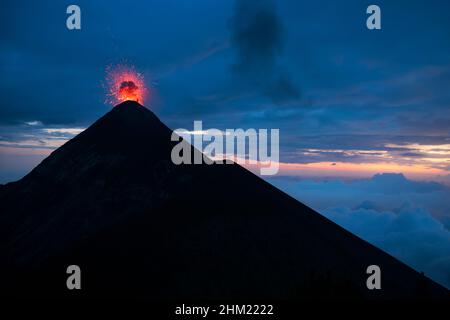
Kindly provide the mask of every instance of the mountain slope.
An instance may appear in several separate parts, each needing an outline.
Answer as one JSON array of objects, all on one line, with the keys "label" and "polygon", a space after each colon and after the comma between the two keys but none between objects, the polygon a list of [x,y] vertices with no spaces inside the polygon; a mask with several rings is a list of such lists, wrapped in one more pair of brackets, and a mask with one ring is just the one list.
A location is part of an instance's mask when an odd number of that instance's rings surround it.
[{"label": "mountain slope", "polygon": [[[9,275],[3,295],[39,295],[60,296],[72,294],[65,288],[67,266],[73,264],[81,266],[83,277],[83,296],[145,297],[157,299],[190,298],[269,298],[292,299],[312,297],[370,298],[447,297],[448,291],[385,253],[346,231],[238,165],[173,165],[169,156],[174,143],[170,141],[171,131],[151,111],[133,102],[125,102],[113,109],[87,129],[58,149],[21,180],[5,185],[0,192],[1,271]],[[369,291],[366,287],[366,268],[373,264],[380,265],[382,272],[382,290]]]}]

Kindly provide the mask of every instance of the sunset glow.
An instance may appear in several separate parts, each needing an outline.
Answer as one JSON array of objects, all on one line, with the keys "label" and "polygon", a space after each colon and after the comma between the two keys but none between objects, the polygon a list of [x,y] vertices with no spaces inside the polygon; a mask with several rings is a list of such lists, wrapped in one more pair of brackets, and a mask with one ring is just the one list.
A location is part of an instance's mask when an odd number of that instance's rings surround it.
[{"label": "sunset glow", "polygon": [[[433,168],[423,165],[407,165],[393,162],[387,163],[363,163],[329,162],[305,163],[290,163],[280,162],[278,176],[290,176],[322,178],[346,178],[350,179],[361,178],[367,178],[379,173],[402,173],[409,178],[419,180],[427,180],[432,179],[438,176],[445,176],[449,174],[448,170]],[[253,163],[241,164],[251,171],[257,173],[257,168],[267,166],[267,164],[258,163]]]}]

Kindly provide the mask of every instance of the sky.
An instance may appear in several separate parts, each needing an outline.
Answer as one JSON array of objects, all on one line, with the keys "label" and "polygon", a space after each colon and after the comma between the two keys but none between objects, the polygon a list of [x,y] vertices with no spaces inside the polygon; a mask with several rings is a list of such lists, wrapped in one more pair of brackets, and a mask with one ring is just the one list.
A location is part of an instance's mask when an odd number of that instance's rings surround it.
[{"label": "sky", "polygon": [[[418,224],[417,216],[422,214],[443,228],[430,229],[433,235],[448,237],[450,211],[447,205],[436,206],[444,201],[450,179],[450,2],[443,0],[413,1],[375,1],[381,9],[382,30],[367,30],[366,25],[368,1],[227,0],[159,1],[25,1],[0,2],[0,184],[19,179],[56,148],[88,126],[112,108],[106,101],[106,70],[110,65],[132,64],[144,77],[150,93],[144,104],[171,128],[192,128],[194,120],[202,120],[205,128],[276,128],[280,130],[280,170],[276,185],[362,237],[381,246],[386,245],[356,223],[381,212],[389,223],[400,223],[400,212],[408,211],[406,227]],[[394,188],[399,183],[436,183],[442,191],[427,191],[429,196],[438,199],[436,203],[425,197],[415,197],[413,190],[398,198],[372,195]],[[66,25],[66,7],[76,3],[81,9],[81,30],[67,30]],[[444,282],[450,285],[449,274],[438,262],[432,272]],[[450,260],[450,251],[429,245],[438,259]],[[364,186],[383,173],[397,179],[378,179],[369,191]],[[340,189],[342,197],[330,197]],[[372,206],[359,207],[367,199]],[[413,260],[413,264],[421,266],[421,259]],[[351,198],[362,200],[356,204]],[[395,232],[411,232],[404,229]]]}]

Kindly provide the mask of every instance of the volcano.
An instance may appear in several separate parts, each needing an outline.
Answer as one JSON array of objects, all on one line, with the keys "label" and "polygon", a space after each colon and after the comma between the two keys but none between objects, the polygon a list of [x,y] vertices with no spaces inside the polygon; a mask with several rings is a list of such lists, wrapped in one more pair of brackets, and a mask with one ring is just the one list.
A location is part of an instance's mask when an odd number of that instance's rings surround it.
[{"label": "volcano", "polygon": [[[75,264],[82,269],[82,289],[76,293],[77,297],[133,297],[155,299],[225,299],[236,298],[293,300],[307,298],[389,299],[393,298],[448,297],[447,290],[389,255],[357,237],[238,165],[173,165],[170,155],[174,144],[171,140],[172,131],[149,110],[135,102],[127,101],[115,107],[87,129],[56,150],[21,180],[0,187],[0,268],[6,280],[2,280],[2,296],[72,297],[75,293],[66,288],[66,267]],[[368,290],[366,268],[377,264],[381,270],[382,290]]]}]

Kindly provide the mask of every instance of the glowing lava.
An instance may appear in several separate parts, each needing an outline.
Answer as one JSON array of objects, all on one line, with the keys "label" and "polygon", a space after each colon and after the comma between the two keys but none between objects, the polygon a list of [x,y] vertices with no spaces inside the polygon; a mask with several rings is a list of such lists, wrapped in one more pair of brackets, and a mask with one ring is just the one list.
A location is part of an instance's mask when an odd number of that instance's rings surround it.
[{"label": "glowing lava", "polygon": [[107,75],[106,78],[108,91],[107,96],[106,103],[116,105],[124,101],[129,100],[135,101],[143,104],[147,96],[148,91],[145,84],[143,75],[137,72],[133,66],[123,65],[119,65],[115,66],[108,66],[106,70]]}]

